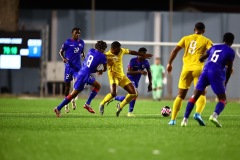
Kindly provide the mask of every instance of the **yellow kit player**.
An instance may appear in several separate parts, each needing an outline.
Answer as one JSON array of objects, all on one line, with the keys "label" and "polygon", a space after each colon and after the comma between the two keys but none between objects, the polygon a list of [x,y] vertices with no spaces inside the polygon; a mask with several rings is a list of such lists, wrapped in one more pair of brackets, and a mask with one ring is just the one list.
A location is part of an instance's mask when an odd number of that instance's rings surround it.
[{"label": "yellow kit player", "polygon": [[[178,43],[171,53],[168,63],[167,68],[167,72],[171,74],[172,68],[172,63],[179,51],[183,48],[184,48],[184,53],[182,58],[183,62],[182,71],[179,79],[178,88],[179,88],[177,97],[175,99],[172,107],[173,107],[171,118],[169,125],[175,125],[176,123],[176,119],[179,111],[182,105],[182,102],[186,96],[187,93],[193,81],[195,87],[196,85],[199,77],[202,71],[204,64],[204,63],[199,61],[200,56],[204,54],[213,44],[213,42],[209,39],[202,35],[205,31],[205,27],[204,23],[200,22],[199,22],[195,24],[194,33],[183,37]],[[203,122],[201,117],[201,113],[205,106],[206,102],[206,95],[205,97],[206,92],[204,92],[199,98],[197,102],[196,103],[196,112],[194,115],[194,119],[198,121],[200,125],[205,126]]]},{"label": "yellow kit player", "polygon": [[121,44],[117,41],[113,41],[115,42],[112,42],[111,47],[109,51],[105,53],[107,60],[108,73],[109,81],[111,88],[111,92],[106,95],[100,104],[99,109],[101,115],[105,114],[104,113],[104,105],[112,99],[117,96],[117,87],[119,86],[121,87],[128,92],[128,93],[123,101],[117,104],[117,109],[116,116],[118,117],[124,106],[129,103],[132,99],[137,97],[138,95],[136,90],[132,83],[126,75],[124,74],[123,69],[123,64],[122,59],[125,54],[137,55],[147,59],[152,57],[152,54],[144,53],[146,54],[139,52],[130,50],[126,48],[121,48]]}]

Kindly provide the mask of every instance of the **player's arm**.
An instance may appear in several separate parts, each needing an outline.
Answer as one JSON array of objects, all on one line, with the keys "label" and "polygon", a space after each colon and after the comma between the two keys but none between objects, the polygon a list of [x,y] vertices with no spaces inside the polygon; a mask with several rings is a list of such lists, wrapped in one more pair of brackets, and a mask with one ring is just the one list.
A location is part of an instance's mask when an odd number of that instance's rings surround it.
[{"label": "player's arm", "polygon": [[150,68],[148,69],[147,70],[149,82],[148,88],[148,92],[152,91],[152,76]]},{"label": "player's arm", "polygon": [[84,61],[85,57],[84,47],[81,52],[81,57]]},{"label": "player's arm", "polygon": [[149,53],[144,53],[131,50],[129,50],[129,54],[134,55],[140,56],[146,59],[150,59],[153,55]]},{"label": "player's arm", "polygon": [[206,58],[207,59],[209,55],[209,54],[206,53],[202,55],[199,59],[200,62],[204,62]]},{"label": "player's arm", "polygon": [[177,45],[172,51],[170,55],[170,57],[168,61],[167,68],[168,73],[170,73],[172,70],[172,63],[180,50],[183,48]]},{"label": "player's arm", "polygon": [[85,57],[85,52],[83,51],[82,50],[81,55],[81,56],[84,61]]},{"label": "player's arm", "polygon": [[140,74],[145,76],[146,74],[147,76],[147,72],[143,70],[142,72],[142,70],[136,71],[135,71],[130,67],[128,67],[127,75],[128,74],[129,75],[133,75]]},{"label": "player's arm", "polygon": [[96,71],[98,75],[102,75],[104,71],[105,72],[107,69],[107,64],[103,64],[103,69],[99,69],[101,70],[96,69]]},{"label": "player's arm", "polygon": [[59,52],[59,54],[61,58],[64,63],[67,63],[68,60],[65,58],[64,54],[64,50],[61,48]]},{"label": "player's arm", "polygon": [[230,77],[233,70],[232,66],[233,68],[233,61],[229,61],[227,64],[227,65],[226,69],[227,67],[226,73],[226,77],[225,86],[226,86]]}]

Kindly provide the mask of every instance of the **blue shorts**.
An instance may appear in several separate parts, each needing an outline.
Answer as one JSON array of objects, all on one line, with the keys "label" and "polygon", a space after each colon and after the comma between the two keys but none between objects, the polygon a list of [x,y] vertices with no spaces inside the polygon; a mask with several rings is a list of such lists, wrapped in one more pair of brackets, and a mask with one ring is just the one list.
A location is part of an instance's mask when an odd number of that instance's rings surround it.
[{"label": "blue shorts", "polygon": [[64,80],[66,82],[70,82],[74,79],[73,78],[75,79],[77,77],[79,69],[78,71],[78,69],[74,69],[68,66],[65,67]]},{"label": "blue shorts", "polygon": [[224,94],[225,92],[225,76],[225,72],[221,70],[204,70],[200,76],[198,82],[195,89],[203,91],[208,85],[211,85],[211,87],[214,93],[217,94]]},{"label": "blue shorts", "polygon": [[135,88],[138,88],[138,81],[135,81],[131,80],[132,83]]},{"label": "blue shorts", "polygon": [[94,83],[95,79],[94,77],[88,74],[86,74],[80,73],[76,78],[76,82],[74,84],[74,89],[80,91],[82,91],[85,87],[87,85],[92,85]]}]

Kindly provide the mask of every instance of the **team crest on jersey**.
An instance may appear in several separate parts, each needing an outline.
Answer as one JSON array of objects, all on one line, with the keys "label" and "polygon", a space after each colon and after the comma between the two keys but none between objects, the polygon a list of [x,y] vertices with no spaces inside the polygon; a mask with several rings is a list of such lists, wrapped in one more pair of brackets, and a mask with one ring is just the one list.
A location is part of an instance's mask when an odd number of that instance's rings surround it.
[{"label": "team crest on jersey", "polygon": [[145,65],[142,65],[142,68],[145,68]]}]

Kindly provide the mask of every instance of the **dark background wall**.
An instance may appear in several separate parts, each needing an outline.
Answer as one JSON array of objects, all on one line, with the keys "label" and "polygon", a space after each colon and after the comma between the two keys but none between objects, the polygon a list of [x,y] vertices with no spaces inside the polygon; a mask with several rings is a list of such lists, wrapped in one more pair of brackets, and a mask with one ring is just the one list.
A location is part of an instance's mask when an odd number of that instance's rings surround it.
[{"label": "dark background wall", "polygon": [[[71,37],[71,30],[75,25],[83,29],[82,36],[83,40],[96,40],[100,39],[114,41],[112,40],[127,41],[154,41],[154,17],[155,13],[159,13],[161,18],[161,35],[159,35],[162,42],[178,42],[182,36],[193,33],[193,26],[198,21],[203,21],[206,25],[206,36],[211,38],[216,43],[221,42],[223,33],[229,31],[233,32],[236,35],[235,44],[240,44],[240,38],[238,33],[240,24],[237,20],[240,19],[240,15],[236,13],[202,12],[197,8],[192,9],[192,5],[188,5],[181,11],[175,11],[171,13],[167,11],[155,11],[145,8],[141,11],[137,10],[124,11],[120,9],[114,10],[112,8],[108,10],[98,9],[93,12],[90,5],[84,3],[87,7],[83,9],[76,9],[60,8],[48,9],[48,5],[41,9],[41,5],[34,5],[31,10],[31,6],[24,7],[22,1],[20,1],[20,7],[18,17],[17,30],[37,30],[43,32],[42,38],[45,43],[43,55],[47,55],[47,60],[52,61],[54,56],[59,61],[58,51],[65,39]],[[47,68],[42,69],[40,68],[23,68],[19,70],[0,70],[0,87],[11,88],[11,93],[18,94],[26,93],[39,95],[39,89],[41,85],[42,74],[40,73]],[[230,97],[235,98],[240,96],[238,92],[239,72],[239,57],[237,56],[235,64],[236,69],[235,73],[230,81],[229,90],[231,90]],[[174,68],[172,82],[173,95],[177,94],[177,83],[181,68],[181,52],[174,62]],[[156,54],[162,57],[163,64],[165,67],[172,47],[161,46],[160,52]],[[98,79],[103,86],[103,91],[99,94],[104,94],[109,91],[109,86],[107,76],[103,76]],[[139,86],[140,90],[139,92],[141,96],[151,96],[147,91],[147,86],[142,78]],[[140,46],[138,45],[122,45],[136,51]],[[124,57],[124,67],[126,68],[128,62],[131,57]],[[146,45],[146,47],[150,53],[153,53],[153,46]],[[168,90],[166,85],[164,88],[164,96],[168,95]],[[86,52],[92,45],[86,43]],[[170,26],[170,16],[172,16],[172,26]],[[63,72],[57,72],[59,76],[63,76]],[[210,90],[208,96],[213,96]],[[171,29],[172,35],[168,36]],[[168,10],[168,3],[165,9]],[[28,3],[29,6],[34,3]],[[85,5],[77,5],[81,7]],[[153,63],[152,59],[149,63]],[[120,90],[120,93],[125,91]]]}]

